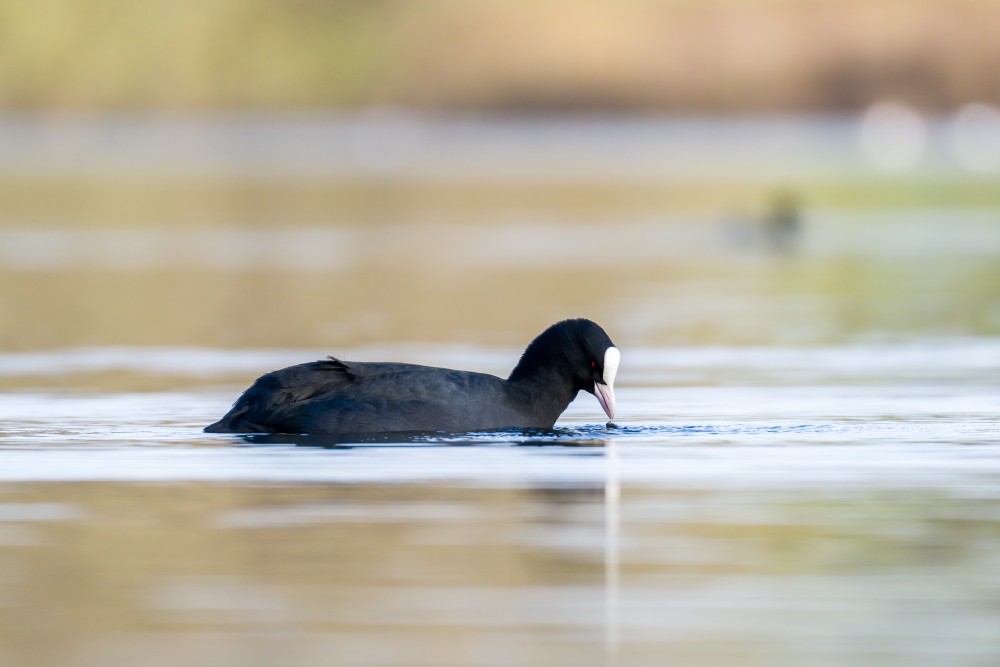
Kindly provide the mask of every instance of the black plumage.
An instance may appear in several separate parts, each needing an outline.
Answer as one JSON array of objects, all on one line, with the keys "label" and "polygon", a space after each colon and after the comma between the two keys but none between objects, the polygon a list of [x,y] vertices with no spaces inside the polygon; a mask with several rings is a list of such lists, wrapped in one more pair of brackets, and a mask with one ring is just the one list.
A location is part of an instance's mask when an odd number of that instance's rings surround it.
[{"label": "black plumage", "polygon": [[402,432],[462,432],[506,428],[550,428],[581,389],[595,394],[611,418],[614,412],[614,398],[612,386],[619,359],[618,351],[602,328],[587,319],[564,320],[548,328],[531,342],[507,380],[481,373],[399,363],[352,362],[333,358],[293,366],[261,376],[238,400],[221,420],[205,428],[205,432],[238,433],[356,434]]}]

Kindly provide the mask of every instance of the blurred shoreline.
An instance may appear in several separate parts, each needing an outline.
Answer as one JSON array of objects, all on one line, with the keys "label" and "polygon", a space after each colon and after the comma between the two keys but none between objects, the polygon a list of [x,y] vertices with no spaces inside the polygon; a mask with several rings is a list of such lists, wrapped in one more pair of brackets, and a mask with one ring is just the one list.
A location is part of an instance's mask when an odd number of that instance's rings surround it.
[{"label": "blurred shoreline", "polygon": [[[150,178],[409,180],[420,182],[489,182],[556,185],[584,182],[648,184],[723,180],[796,181],[824,178],[858,181],[905,172],[908,177],[977,179],[953,154],[955,117],[945,114],[919,116],[919,153],[908,162],[887,170],[872,160],[865,142],[866,119],[860,114],[772,114],[626,115],[464,114],[423,113],[410,110],[379,110],[362,113],[245,110],[237,112],[2,113],[0,119],[0,179],[24,178],[111,177],[128,181]],[[992,139],[992,126],[981,128]]]}]

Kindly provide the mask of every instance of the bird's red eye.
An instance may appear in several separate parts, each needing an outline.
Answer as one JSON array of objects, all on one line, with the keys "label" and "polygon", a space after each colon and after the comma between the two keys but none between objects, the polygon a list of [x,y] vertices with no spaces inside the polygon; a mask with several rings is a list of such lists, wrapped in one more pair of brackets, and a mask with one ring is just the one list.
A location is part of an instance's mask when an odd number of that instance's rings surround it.
[{"label": "bird's red eye", "polygon": [[592,367],[596,367],[596,361],[592,361],[591,364]]}]

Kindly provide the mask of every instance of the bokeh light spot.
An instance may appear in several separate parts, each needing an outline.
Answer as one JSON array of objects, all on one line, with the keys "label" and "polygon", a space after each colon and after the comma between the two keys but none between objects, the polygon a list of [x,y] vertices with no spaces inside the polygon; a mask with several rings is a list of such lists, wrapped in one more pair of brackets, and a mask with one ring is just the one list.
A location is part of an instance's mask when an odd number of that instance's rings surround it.
[{"label": "bokeh light spot", "polygon": [[923,157],[927,149],[928,139],[928,131],[925,121],[917,111],[902,104],[887,102],[880,102],[869,107],[863,114],[860,122],[859,135],[862,150],[873,166],[880,170],[890,172],[900,172],[913,168]]},{"label": "bokeh light spot", "polygon": [[956,159],[964,168],[977,173],[988,173],[1000,170],[1000,109],[984,104],[972,103],[961,107],[951,119],[950,128],[951,147]]}]

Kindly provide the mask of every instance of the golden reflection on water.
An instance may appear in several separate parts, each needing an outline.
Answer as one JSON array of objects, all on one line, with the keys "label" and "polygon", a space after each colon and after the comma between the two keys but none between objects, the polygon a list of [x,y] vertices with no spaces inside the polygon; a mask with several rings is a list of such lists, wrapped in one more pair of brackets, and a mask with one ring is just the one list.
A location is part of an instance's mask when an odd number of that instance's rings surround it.
[{"label": "golden reflection on water", "polygon": [[[187,659],[219,665],[272,664],[499,665],[602,664],[606,647],[614,664],[788,664],[822,658],[833,664],[888,664],[937,643],[939,649],[985,656],[999,646],[975,624],[958,627],[948,622],[949,615],[996,620],[1000,612],[995,576],[999,524],[973,512],[979,501],[941,497],[933,491],[896,496],[887,491],[845,495],[835,492],[805,498],[773,493],[627,488],[617,506],[615,490],[588,487],[500,489],[411,485],[84,484],[4,484],[0,492],[0,657],[5,665],[171,665]],[[935,638],[925,635],[927,624],[938,624]]]},{"label": "golden reflection on water", "polygon": [[995,208],[996,183],[807,180],[794,187],[796,234],[778,239],[772,233],[774,210],[787,190],[748,178],[663,179],[583,182],[498,181],[475,173],[452,180],[421,180],[419,171],[394,178],[312,176],[257,178],[116,174],[90,178],[85,171],[71,176],[5,174],[0,180],[0,349],[7,351],[97,345],[169,345],[221,347],[345,347],[381,342],[435,342],[519,346],[560,317],[588,316],[604,324],[618,344],[753,344],[838,342],[868,335],[992,334],[1000,329],[999,236]]},{"label": "golden reflection on water", "polygon": [[[359,227],[335,230],[351,242],[351,265],[326,267],[307,237],[277,237],[293,243],[277,265],[260,252],[284,246],[252,232],[229,234],[258,245],[257,255],[236,252],[241,264],[231,269],[166,255],[159,261],[129,258],[129,235],[122,236],[125,247],[83,245],[73,236],[66,243],[74,252],[55,265],[31,268],[0,266],[0,347],[6,350],[103,345],[177,345],[221,347],[310,347],[331,349],[381,342],[450,342],[520,347],[553,321],[583,315],[603,323],[619,345],[817,343],[847,340],[875,332],[881,335],[989,334],[1000,326],[1000,275],[993,255],[915,256],[887,260],[806,253],[791,257],[772,257],[758,250],[727,250],[714,227],[693,226],[688,232],[638,225],[631,227],[603,227],[580,237],[573,227],[554,227],[541,237],[528,227],[509,229],[501,237],[482,229],[481,246],[475,247],[478,230],[457,234],[437,225],[395,240]],[[686,234],[709,248],[685,258]],[[35,243],[45,235],[31,231]]]}]

